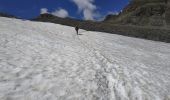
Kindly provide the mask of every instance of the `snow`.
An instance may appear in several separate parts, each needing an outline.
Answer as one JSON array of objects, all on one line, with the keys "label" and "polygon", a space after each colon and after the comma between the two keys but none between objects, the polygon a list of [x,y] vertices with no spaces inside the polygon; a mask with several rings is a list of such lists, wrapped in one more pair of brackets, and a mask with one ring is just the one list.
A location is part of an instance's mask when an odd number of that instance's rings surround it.
[{"label": "snow", "polygon": [[48,23],[25,21],[0,17],[0,100],[170,100],[170,44],[168,43],[156,42],[147,40],[139,39],[117,35],[98,32],[89,32],[91,31],[80,30],[81,35],[77,36],[73,27],[70,27],[56,24]]}]

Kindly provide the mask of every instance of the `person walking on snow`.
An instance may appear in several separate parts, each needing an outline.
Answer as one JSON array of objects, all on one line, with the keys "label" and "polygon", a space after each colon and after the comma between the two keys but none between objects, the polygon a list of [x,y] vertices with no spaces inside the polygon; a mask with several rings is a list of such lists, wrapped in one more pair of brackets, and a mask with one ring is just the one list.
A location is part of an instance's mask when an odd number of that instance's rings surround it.
[{"label": "person walking on snow", "polygon": [[79,34],[78,33],[79,29],[78,25],[77,27],[76,25],[75,29],[77,33],[78,36]]}]

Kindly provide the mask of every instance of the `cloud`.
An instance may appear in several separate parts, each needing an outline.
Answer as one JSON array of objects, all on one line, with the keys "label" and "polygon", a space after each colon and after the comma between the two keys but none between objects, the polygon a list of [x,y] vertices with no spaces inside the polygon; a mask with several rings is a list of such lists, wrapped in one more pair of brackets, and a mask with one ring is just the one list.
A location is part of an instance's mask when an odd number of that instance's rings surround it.
[{"label": "cloud", "polygon": [[46,8],[41,8],[40,11],[41,15],[42,14],[48,13],[48,9]]},{"label": "cloud", "polygon": [[59,16],[57,17],[65,18],[69,16],[68,12],[64,9],[61,8],[57,10],[53,12],[52,11],[52,15]]},{"label": "cloud", "polygon": [[40,10],[40,14],[43,14],[48,13],[53,15],[56,16],[63,18],[65,18],[69,16],[69,14],[67,10],[60,8],[56,10],[53,12],[48,12],[48,9],[46,8],[41,8]]},{"label": "cloud", "polygon": [[79,12],[83,12],[84,18],[86,20],[94,20],[94,19],[97,15],[95,12],[95,10],[98,8],[93,4],[94,0],[70,0],[73,2],[77,5]]}]

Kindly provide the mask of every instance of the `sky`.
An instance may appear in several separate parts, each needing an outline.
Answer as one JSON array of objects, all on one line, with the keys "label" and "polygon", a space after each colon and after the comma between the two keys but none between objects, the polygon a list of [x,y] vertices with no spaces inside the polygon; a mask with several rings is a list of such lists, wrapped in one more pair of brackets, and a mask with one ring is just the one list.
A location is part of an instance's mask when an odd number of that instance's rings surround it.
[{"label": "sky", "polygon": [[129,0],[0,0],[0,12],[1,12],[16,16],[20,18],[29,19],[34,18],[41,14],[46,13],[52,14],[56,16],[64,18],[66,17],[70,17],[78,19],[89,20],[98,20],[104,18],[104,16],[108,15],[109,14],[116,14],[119,12],[128,4]]}]

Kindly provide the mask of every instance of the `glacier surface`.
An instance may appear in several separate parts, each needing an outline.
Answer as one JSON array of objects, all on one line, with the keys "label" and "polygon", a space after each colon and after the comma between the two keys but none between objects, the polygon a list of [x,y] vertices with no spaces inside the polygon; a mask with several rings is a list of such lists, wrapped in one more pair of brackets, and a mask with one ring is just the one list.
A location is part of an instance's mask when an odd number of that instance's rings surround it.
[{"label": "glacier surface", "polygon": [[170,44],[168,43],[158,42],[140,39],[105,33],[99,32],[93,32],[84,30],[80,30],[81,35],[77,36],[73,27],[65,26],[56,24],[48,23],[25,21],[17,19],[12,19],[0,17],[0,100],[170,100]]}]

